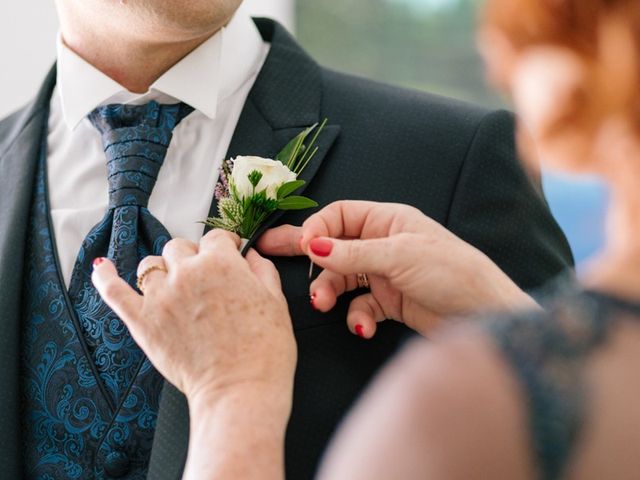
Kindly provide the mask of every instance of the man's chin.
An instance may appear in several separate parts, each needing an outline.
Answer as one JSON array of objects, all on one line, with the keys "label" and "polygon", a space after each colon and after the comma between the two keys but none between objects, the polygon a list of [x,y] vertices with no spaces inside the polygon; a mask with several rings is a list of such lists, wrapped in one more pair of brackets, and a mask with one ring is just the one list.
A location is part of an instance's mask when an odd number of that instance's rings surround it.
[{"label": "man's chin", "polygon": [[186,40],[210,36],[224,26],[228,24],[243,0],[128,0],[134,8],[136,3],[140,3],[141,18],[147,18],[150,22],[150,29],[163,34],[161,38],[165,40],[174,39],[175,41]]}]

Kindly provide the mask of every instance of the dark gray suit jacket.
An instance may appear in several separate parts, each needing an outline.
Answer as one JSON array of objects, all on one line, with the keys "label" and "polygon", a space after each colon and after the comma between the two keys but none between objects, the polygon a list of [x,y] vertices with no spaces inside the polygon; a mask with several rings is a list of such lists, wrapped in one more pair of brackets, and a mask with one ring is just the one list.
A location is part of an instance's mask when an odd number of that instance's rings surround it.
[{"label": "dark gray suit jacket", "polygon": [[[457,101],[395,88],[331,71],[318,66],[279,25],[269,20],[256,20],[263,37],[271,43],[271,51],[247,101],[229,149],[228,158],[241,154],[272,156],[302,128],[328,117],[331,123],[320,138],[320,150],[303,176],[308,182],[305,194],[324,205],[339,199],[361,199],[412,204],[467,241],[481,249],[523,288],[536,288],[572,264],[571,253],[562,232],[552,218],[537,183],[531,181],[522,170],[514,152],[514,118],[507,112],[491,112]],[[345,296],[330,314],[314,313],[308,303],[307,262],[303,259],[276,259],[290,307],[300,352],[293,409],[287,440],[287,475],[293,479],[311,478],[322,452],[339,420],[378,368],[392,355],[410,332],[397,323],[385,322],[373,341],[361,341],[346,330],[345,317],[349,296]],[[36,100],[0,123],[0,462],[3,479],[19,478],[21,472],[19,363],[23,258],[37,153],[47,125],[48,106],[55,79],[55,68],[46,80]],[[178,480],[187,454],[188,412],[184,397],[168,383],[164,388],[148,478]],[[285,222],[300,224],[310,212],[299,212],[274,217],[269,225]]]}]

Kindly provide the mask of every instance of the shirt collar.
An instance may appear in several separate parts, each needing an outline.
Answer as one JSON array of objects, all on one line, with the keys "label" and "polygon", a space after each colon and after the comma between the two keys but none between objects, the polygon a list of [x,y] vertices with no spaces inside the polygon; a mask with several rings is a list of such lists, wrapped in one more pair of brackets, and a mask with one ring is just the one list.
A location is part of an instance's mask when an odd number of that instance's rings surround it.
[{"label": "shirt collar", "polygon": [[98,106],[111,103],[125,103],[141,104],[153,100],[165,103],[185,102],[212,120],[217,116],[218,103],[230,96],[261,68],[265,44],[251,18],[241,7],[228,24],[177,63],[152,84],[148,92],[144,94],[134,94],[71,51],[63,42],[62,37],[58,35],[57,51],[58,63],[57,83],[65,122],[72,131],[93,110]]}]

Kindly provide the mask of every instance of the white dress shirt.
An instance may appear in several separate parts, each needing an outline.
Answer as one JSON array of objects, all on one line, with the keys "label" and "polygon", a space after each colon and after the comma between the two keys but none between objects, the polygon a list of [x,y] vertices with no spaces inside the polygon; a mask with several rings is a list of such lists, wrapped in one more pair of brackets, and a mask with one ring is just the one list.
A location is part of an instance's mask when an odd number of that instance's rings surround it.
[{"label": "white dress shirt", "polygon": [[203,225],[198,222],[207,218],[218,176],[218,170],[227,152],[234,131],[248,94],[268,54],[269,44],[264,42],[248,14],[241,8],[228,25],[171,68],[154,83],[146,94],[133,94],[72,52],[58,39],[57,85],[52,97],[48,131],[48,183],[51,212],[61,270],[67,287],[82,242],[87,234],[106,214],[108,203],[107,165],[100,134],[86,117],[96,107],[112,103],[143,104],[153,100],[163,103],[185,102],[195,109],[176,129],[149,203],[149,210],[167,229],[172,236],[198,241],[203,233]]}]

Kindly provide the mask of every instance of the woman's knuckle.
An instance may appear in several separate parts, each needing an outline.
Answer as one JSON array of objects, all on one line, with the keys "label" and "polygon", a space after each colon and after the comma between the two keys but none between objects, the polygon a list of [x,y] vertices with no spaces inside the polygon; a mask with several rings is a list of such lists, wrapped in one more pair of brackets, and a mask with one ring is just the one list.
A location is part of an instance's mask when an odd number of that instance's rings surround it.
[{"label": "woman's knuckle", "polygon": [[260,256],[258,258],[257,256],[257,261],[260,266],[269,272],[278,274],[278,271],[274,263],[270,260]]},{"label": "woman's knuckle", "polygon": [[354,261],[358,259],[359,257],[359,250],[358,241],[346,241],[345,244],[345,253],[348,260]]},{"label": "woman's knuckle", "polygon": [[212,230],[207,234],[208,240],[218,240],[224,237],[225,237],[225,235],[229,233],[224,230],[220,229],[215,229],[213,230]]},{"label": "woman's knuckle", "polygon": [[400,255],[412,249],[414,244],[414,237],[407,233],[402,233],[395,236],[389,238],[387,244],[391,254],[396,255]]},{"label": "woman's knuckle", "polygon": [[137,270],[137,274],[140,275],[149,264],[149,257],[144,257],[139,263]]},{"label": "woman's knuckle", "polygon": [[167,252],[171,251],[171,250],[175,249],[176,246],[178,241],[177,239],[173,239],[168,242],[165,245],[163,249],[163,255]]}]

